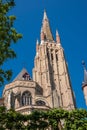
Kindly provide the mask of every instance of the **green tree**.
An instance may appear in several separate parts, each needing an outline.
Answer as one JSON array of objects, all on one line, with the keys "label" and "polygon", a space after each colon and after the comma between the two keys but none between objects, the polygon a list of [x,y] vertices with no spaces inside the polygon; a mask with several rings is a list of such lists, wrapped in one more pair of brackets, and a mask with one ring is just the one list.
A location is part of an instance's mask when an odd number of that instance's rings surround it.
[{"label": "green tree", "polygon": [[43,111],[40,111],[36,110],[34,111],[29,115],[28,115],[27,119],[28,117],[27,123],[28,121],[27,128],[26,126],[27,130],[38,130],[36,129],[41,130],[46,130],[44,129],[48,128],[49,125],[47,119],[48,115],[47,117],[47,112]]},{"label": "green tree", "polygon": [[13,110],[9,110],[8,112],[7,110],[6,116],[6,120],[7,118],[5,127],[9,130],[25,130],[25,125],[24,124],[26,120],[25,121],[26,117],[25,119],[26,115],[22,115],[22,114],[17,112]]},{"label": "green tree", "polygon": [[15,6],[15,4],[14,0],[8,0],[10,1],[4,0],[0,0],[0,87],[4,82],[6,80],[10,80],[10,79],[12,75],[12,71],[10,70],[3,70],[3,65],[8,59],[15,58],[16,56],[16,54],[12,48],[12,44],[15,43],[17,43],[18,39],[19,39],[23,36],[21,34],[17,33],[16,29],[13,27],[14,21],[17,18],[13,15],[8,16],[10,15],[8,15],[9,10]]},{"label": "green tree", "polygon": [[26,125],[25,124],[27,120],[28,120],[27,115],[22,115],[22,114],[17,112],[13,110],[12,109],[7,111],[5,107],[0,107],[0,130],[7,130],[5,129],[12,130],[26,130]]},{"label": "green tree", "polygon": [[62,124],[64,123],[64,119],[67,117],[68,113],[66,110],[60,109],[55,109],[57,108],[49,110],[48,115],[48,119],[50,127],[54,130],[62,130],[63,129],[63,125]]},{"label": "green tree", "polygon": [[6,108],[4,107],[0,107],[0,130],[5,130],[6,117]]},{"label": "green tree", "polygon": [[63,130],[87,130],[87,111],[83,109],[74,109],[76,110],[69,111],[67,116],[65,118],[65,123],[64,121],[65,127],[64,126],[65,129]]},{"label": "green tree", "polygon": [[51,128],[53,129],[51,130],[87,130],[87,111],[82,109],[77,109],[69,111],[68,111],[61,109],[52,109],[48,111],[40,111],[36,110],[32,112],[32,113],[28,115],[24,115],[13,110],[9,110],[7,111],[5,107],[0,107],[0,130],[7,130],[5,129],[12,130],[38,130],[36,129],[40,130],[44,130]]}]

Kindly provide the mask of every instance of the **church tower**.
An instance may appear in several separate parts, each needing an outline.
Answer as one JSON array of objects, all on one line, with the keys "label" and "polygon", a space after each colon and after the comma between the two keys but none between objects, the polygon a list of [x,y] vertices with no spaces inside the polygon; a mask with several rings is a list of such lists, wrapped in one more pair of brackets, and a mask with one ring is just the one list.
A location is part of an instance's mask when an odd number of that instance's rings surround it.
[{"label": "church tower", "polygon": [[[63,108],[67,110],[71,110],[75,108],[74,98],[73,93],[71,86],[70,81],[68,70],[64,54],[64,51],[61,45],[61,42],[60,37],[58,31],[56,31],[56,42],[54,39],[51,30],[48,18],[46,14],[46,11],[44,11],[44,15],[41,29],[40,38],[40,43],[37,39],[36,46],[36,54],[34,62],[33,75],[33,80],[30,76],[27,70],[24,67],[22,70],[12,82],[6,85],[3,91],[3,97],[4,101],[2,100],[7,109],[13,108],[14,109],[18,112],[20,112],[24,114],[30,113],[31,111],[35,109],[42,110],[48,110],[52,108]],[[87,91],[87,81],[87,77],[86,78],[83,89],[86,90],[83,92]],[[87,75],[87,71],[86,74]]]},{"label": "church tower", "polygon": [[67,66],[66,59],[65,61],[64,51],[61,45],[60,37],[58,31],[56,31],[56,41],[54,41],[53,35],[52,35],[50,26],[48,18],[46,14],[46,11],[44,11],[44,13],[41,30],[40,37],[40,42],[37,41],[36,44],[36,54],[34,62],[33,76],[33,80],[43,89],[43,96],[49,103],[51,108],[56,108],[61,107],[68,110],[76,108],[75,107],[74,98],[72,89],[71,85],[68,71]]}]

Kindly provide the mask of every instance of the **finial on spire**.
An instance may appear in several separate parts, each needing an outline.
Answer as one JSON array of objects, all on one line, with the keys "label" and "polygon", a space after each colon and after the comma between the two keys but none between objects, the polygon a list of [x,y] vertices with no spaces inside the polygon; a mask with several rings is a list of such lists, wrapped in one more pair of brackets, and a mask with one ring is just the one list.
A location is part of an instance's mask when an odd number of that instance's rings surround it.
[{"label": "finial on spire", "polygon": [[37,51],[36,55],[38,55],[39,46],[39,42],[37,38],[36,45],[36,53]]},{"label": "finial on spire", "polygon": [[46,15],[46,10],[44,10],[44,15],[43,20],[48,20],[47,13]]},{"label": "finial on spire", "polygon": [[60,46],[60,37],[57,29],[56,31],[56,41]]},{"label": "finial on spire", "polygon": [[38,39],[37,39],[36,43],[38,46],[39,42]]},{"label": "finial on spire", "polygon": [[56,36],[59,36],[58,30],[56,30]]}]

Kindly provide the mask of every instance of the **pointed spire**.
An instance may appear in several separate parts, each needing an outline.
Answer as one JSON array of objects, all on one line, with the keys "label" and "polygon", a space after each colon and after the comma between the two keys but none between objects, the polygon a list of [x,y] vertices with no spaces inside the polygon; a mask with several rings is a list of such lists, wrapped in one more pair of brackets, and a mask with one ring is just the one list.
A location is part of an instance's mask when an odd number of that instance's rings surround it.
[{"label": "pointed spire", "polygon": [[58,30],[56,30],[56,36],[59,36]]},{"label": "pointed spire", "polygon": [[57,29],[56,32],[56,41],[59,45],[60,43],[60,37]]},{"label": "pointed spire", "polygon": [[43,20],[48,20],[47,13],[46,15],[46,10],[44,10],[44,15]]},{"label": "pointed spire", "polygon": [[38,52],[39,46],[39,42],[37,38],[36,45],[36,52]]},{"label": "pointed spire", "polygon": [[44,37],[43,41],[44,40],[46,40],[53,41],[53,37],[51,31],[48,18],[45,10],[44,9],[44,13],[43,20],[41,30],[41,41],[42,39],[42,34]]},{"label": "pointed spire", "polygon": [[84,79],[83,86],[87,85],[87,73],[86,66],[84,61],[82,61],[82,64],[84,68]]},{"label": "pointed spire", "polygon": [[37,38],[36,44],[39,45],[39,42]]}]

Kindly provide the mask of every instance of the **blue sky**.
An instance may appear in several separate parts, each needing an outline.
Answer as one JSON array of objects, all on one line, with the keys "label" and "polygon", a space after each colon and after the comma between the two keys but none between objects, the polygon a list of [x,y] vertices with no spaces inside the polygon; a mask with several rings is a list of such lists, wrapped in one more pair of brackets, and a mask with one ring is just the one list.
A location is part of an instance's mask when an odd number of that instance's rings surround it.
[{"label": "blue sky", "polygon": [[[64,49],[65,54],[67,62],[68,62],[69,72],[72,84],[73,89],[75,93],[76,99],[76,103],[78,108],[86,108],[83,94],[82,90],[83,72],[83,68],[81,63],[84,59],[87,65],[87,0],[14,0],[16,1],[16,5],[10,12],[10,14],[12,14],[16,15],[17,19],[15,22],[15,27],[19,32],[23,34],[23,38],[15,45],[13,45],[13,47],[17,54],[17,58],[13,60],[10,60],[5,63],[4,68],[10,68],[13,70],[13,74],[12,78],[10,82],[14,79],[25,65],[32,78],[32,69],[34,65],[34,59],[36,48],[36,38],[40,39],[40,29],[41,29],[43,14],[45,8],[49,19],[51,28],[54,38],[55,40],[55,35],[56,29],[58,29],[61,39],[61,43]],[[2,92],[2,88],[0,88],[0,96]]]}]

